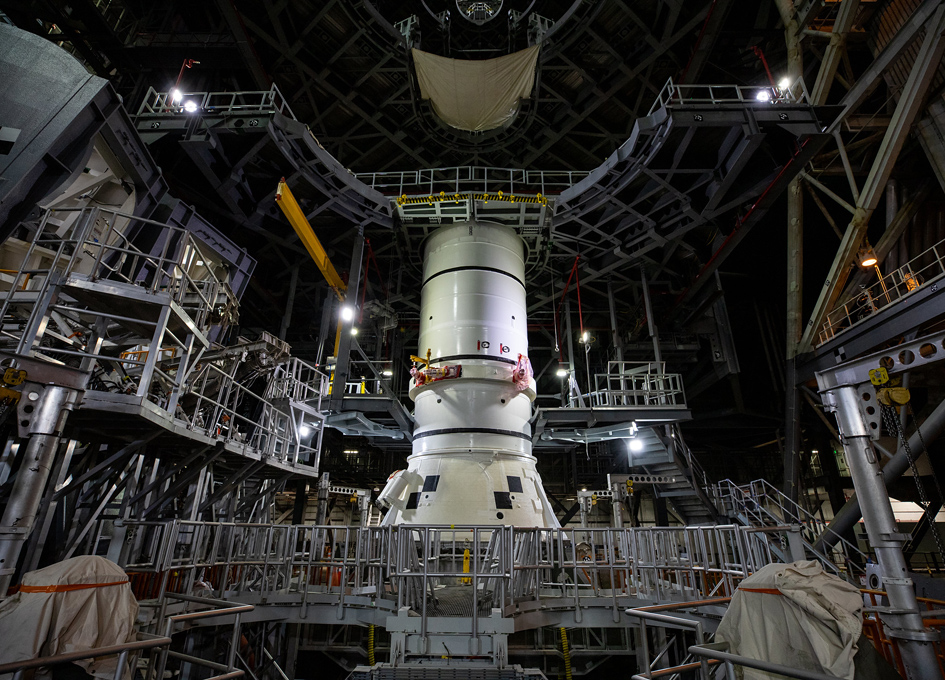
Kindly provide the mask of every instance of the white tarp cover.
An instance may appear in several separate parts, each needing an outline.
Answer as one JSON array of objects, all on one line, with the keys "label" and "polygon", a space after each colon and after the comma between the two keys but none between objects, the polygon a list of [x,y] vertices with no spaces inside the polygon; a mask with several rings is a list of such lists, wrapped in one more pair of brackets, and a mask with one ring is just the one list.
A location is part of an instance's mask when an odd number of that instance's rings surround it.
[{"label": "white tarp cover", "polygon": [[[23,575],[20,592],[0,603],[0,664],[130,642],[136,639],[135,626],[138,606],[125,573],[118,565],[100,556],[80,556]],[[74,662],[96,677],[112,679],[117,668],[118,656],[111,656]]]},{"label": "white tarp cover", "polygon": [[[732,653],[796,668],[825,673],[850,680],[854,678],[854,657],[862,628],[862,597],[858,589],[838,577],[825,573],[817,562],[799,561],[789,564],[770,564],[741,582],[718,629],[715,640],[729,642]],[[782,677],[749,668],[739,668],[744,678],[769,680]]]},{"label": "white tarp cover", "polygon": [[530,95],[534,85],[536,67],[540,44],[502,57],[485,60],[464,60],[447,58],[412,49],[413,57],[422,97],[430,101],[434,111],[444,122],[453,127],[469,131],[483,131],[497,128],[508,122],[517,113],[519,100]]}]

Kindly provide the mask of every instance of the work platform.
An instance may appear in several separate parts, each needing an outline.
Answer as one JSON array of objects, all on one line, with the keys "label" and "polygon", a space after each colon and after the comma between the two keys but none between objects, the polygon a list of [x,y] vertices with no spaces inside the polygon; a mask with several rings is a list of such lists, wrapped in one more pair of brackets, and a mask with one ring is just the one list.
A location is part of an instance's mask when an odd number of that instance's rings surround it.
[{"label": "work platform", "polygon": [[[160,157],[161,148],[176,141],[193,157],[213,194],[240,220],[259,229],[273,189],[255,179],[263,167],[284,175],[286,161],[295,169],[287,181],[310,220],[330,212],[356,223],[391,228],[393,215],[408,244],[403,254],[419,272],[421,244],[432,230],[449,223],[482,220],[512,226],[526,242],[526,274],[528,279],[546,268],[550,241],[583,254],[589,271],[582,277],[588,281],[650,257],[654,250],[685,239],[686,235],[740,210],[724,246],[727,253],[767,211],[784,188],[831,136],[823,132],[836,116],[836,108],[811,106],[802,80],[785,87],[681,84],[668,80],[647,115],[636,121],[627,140],[592,171],[479,167],[461,167],[353,173],[323,148],[310,130],[297,121],[277,90],[226,93],[204,92],[182,93],[178,99],[170,92],[151,90],[135,116],[135,127]],[[760,159],[758,152],[767,142],[780,140],[795,149],[794,155]],[[197,109],[185,112],[181,100],[194,101]]]},{"label": "work platform", "polygon": [[[805,551],[796,535],[816,528],[792,522],[789,508],[769,490],[728,488],[730,509],[757,514],[757,520],[745,525],[682,527],[531,529],[506,526],[439,526],[363,527],[126,521],[121,560],[153,621],[178,611],[173,593],[191,593],[255,606],[242,622],[308,625],[311,649],[330,649],[329,639],[343,630],[349,646],[383,655],[384,665],[403,673],[452,664],[458,674],[475,667],[479,673],[515,673],[515,665],[528,666],[529,650],[554,648],[547,632],[566,629],[575,642],[576,656],[593,663],[593,654],[610,654],[613,649],[594,645],[618,636],[623,654],[632,654],[643,669],[673,666],[646,643],[648,626],[679,642],[696,630],[699,644],[714,631],[740,581],[766,564],[808,557],[854,581],[859,575]],[[196,628],[226,624],[225,618],[195,622]],[[780,521],[761,520],[761,513]],[[315,631],[326,630],[325,642]]]}]

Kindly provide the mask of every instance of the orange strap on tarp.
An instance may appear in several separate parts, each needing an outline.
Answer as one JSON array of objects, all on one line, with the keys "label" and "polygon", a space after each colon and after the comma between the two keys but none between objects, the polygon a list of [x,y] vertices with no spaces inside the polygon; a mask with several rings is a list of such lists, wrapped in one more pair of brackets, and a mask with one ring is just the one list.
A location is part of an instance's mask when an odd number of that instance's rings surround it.
[{"label": "orange strap on tarp", "polygon": [[738,587],[738,591],[739,590],[746,592],[750,592],[770,594],[775,594],[782,595],[783,593],[779,590],[775,588],[748,588]]},{"label": "orange strap on tarp", "polygon": [[127,584],[129,581],[125,580],[116,582],[83,584],[70,584],[39,586],[21,586],[18,592],[31,593],[50,593],[65,592]]}]

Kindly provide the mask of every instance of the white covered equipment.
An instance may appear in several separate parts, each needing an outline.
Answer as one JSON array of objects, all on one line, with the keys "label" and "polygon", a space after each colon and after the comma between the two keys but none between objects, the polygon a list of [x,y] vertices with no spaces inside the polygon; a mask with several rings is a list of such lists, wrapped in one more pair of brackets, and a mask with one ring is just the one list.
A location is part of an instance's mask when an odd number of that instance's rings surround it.
[{"label": "white covered equipment", "polygon": [[[118,565],[102,557],[81,555],[26,574],[23,578],[20,592],[0,603],[0,664],[126,643],[136,640],[135,626],[138,606],[125,573]],[[111,680],[117,668],[118,656],[113,656],[73,662],[94,676]]]},{"label": "white covered equipment", "polygon": [[[862,596],[857,588],[835,576],[825,573],[817,562],[799,561],[789,564],[769,564],[741,582],[716,633],[716,642],[730,642],[730,652],[743,656],[801,669],[824,673],[851,680],[854,676],[854,658],[862,628]],[[749,668],[738,668],[747,680],[772,680],[780,676]]]}]

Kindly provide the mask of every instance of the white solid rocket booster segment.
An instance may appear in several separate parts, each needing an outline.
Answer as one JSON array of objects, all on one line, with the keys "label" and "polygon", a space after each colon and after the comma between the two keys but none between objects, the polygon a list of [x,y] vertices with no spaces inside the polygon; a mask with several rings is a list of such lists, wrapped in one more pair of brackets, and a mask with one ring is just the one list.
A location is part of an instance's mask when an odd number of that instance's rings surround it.
[{"label": "white solid rocket booster segment", "polygon": [[527,356],[528,348],[524,272],[524,242],[511,228],[473,223],[460,223],[438,229],[425,244],[421,298],[419,351],[430,363],[416,371],[409,394],[416,404],[413,448],[406,470],[394,472],[377,500],[390,508],[384,524],[508,525],[554,527],[559,526],[545,494],[532,452],[530,418],[536,388]]}]

